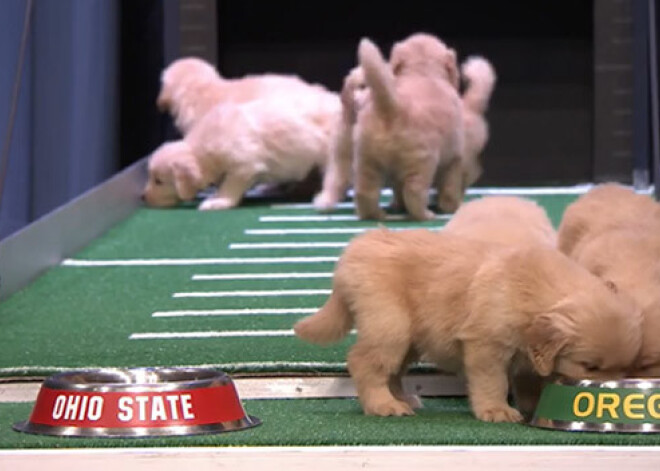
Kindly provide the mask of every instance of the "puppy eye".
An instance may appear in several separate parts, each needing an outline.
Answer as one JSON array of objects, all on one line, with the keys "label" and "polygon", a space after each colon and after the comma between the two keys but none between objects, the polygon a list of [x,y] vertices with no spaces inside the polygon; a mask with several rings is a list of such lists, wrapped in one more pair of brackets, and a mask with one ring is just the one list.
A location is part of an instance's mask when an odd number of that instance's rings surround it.
[{"label": "puppy eye", "polygon": [[157,185],[161,185],[163,184],[162,180],[158,178],[154,178],[154,184]]},{"label": "puppy eye", "polygon": [[591,372],[595,372],[600,370],[600,368],[598,365],[591,363],[583,363],[582,365],[586,371]]}]

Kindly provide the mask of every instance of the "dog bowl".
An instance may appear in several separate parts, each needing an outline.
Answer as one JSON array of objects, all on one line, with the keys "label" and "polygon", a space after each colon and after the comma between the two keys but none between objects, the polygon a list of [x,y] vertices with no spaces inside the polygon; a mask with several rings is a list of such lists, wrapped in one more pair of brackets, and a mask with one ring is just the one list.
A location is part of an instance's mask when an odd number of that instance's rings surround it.
[{"label": "dog bowl", "polygon": [[36,434],[78,437],[147,437],[206,434],[240,430],[260,425],[259,419],[246,415],[232,380],[225,373],[209,369],[184,368],[138,368],[134,369],[105,369],[73,371],[54,375],[45,380],[41,387],[29,420],[15,424],[13,428],[17,431]]},{"label": "dog bowl", "polygon": [[626,433],[660,433],[660,379],[627,378],[622,380],[602,381],[560,379],[547,385],[543,390],[532,421],[531,425],[544,428],[569,431],[613,432]]}]

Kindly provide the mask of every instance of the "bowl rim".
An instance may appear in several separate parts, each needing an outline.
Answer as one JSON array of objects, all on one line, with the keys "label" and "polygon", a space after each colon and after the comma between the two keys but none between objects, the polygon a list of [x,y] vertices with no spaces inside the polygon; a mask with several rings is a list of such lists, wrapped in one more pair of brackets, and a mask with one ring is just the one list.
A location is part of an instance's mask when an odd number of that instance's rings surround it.
[{"label": "bowl rim", "polygon": [[549,383],[563,386],[567,386],[585,388],[598,388],[621,389],[660,389],[660,378],[629,377],[616,379],[577,379],[562,377],[558,377]]},{"label": "bowl rim", "polygon": [[97,368],[72,370],[55,374],[45,379],[42,386],[53,390],[84,391],[91,391],[100,393],[113,392],[137,393],[147,391],[156,392],[186,390],[222,386],[233,382],[231,378],[222,371],[209,368],[203,368],[187,367],[183,368],[171,367],[138,367],[134,368]]}]

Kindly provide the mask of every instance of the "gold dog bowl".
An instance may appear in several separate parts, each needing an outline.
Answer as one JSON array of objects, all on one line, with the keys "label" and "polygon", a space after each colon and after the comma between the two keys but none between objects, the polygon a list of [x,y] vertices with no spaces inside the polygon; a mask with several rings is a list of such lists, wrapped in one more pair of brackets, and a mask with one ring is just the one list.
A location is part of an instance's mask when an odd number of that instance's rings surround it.
[{"label": "gold dog bowl", "polygon": [[576,380],[561,379],[549,384],[544,388],[530,425],[543,428],[568,431],[612,432],[627,433],[660,433],[660,379],[627,378],[610,381]]},{"label": "gold dog bowl", "polygon": [[74,437],[143,437],[206,434],[240,430],[260,425],[259,419],[246,415],[232,380],[225,373],[209,369],[184,368],[137,368],[133,369],[105,369],[73,371],[50,376],[42,385],[29,420],[15,424],[13,428],[18,431],[27,433]]}]

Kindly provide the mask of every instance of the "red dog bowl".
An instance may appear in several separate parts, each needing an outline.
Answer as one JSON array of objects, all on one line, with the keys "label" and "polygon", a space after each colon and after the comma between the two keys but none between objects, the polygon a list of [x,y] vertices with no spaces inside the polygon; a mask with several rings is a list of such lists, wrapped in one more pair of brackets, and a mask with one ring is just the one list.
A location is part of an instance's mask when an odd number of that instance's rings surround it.
[{"label": "red dog bowl", "polygon": [[145,437],[204,434],[241,430],[259,425],[260,420],[245,413],[232,380],[225,373],[209,369],[147,368],[131,369],[107,369],[72,371],[49,377],[42,385],[29,420],[15,424],[13,428],[17,431],[36,434],[81,437]]}]

